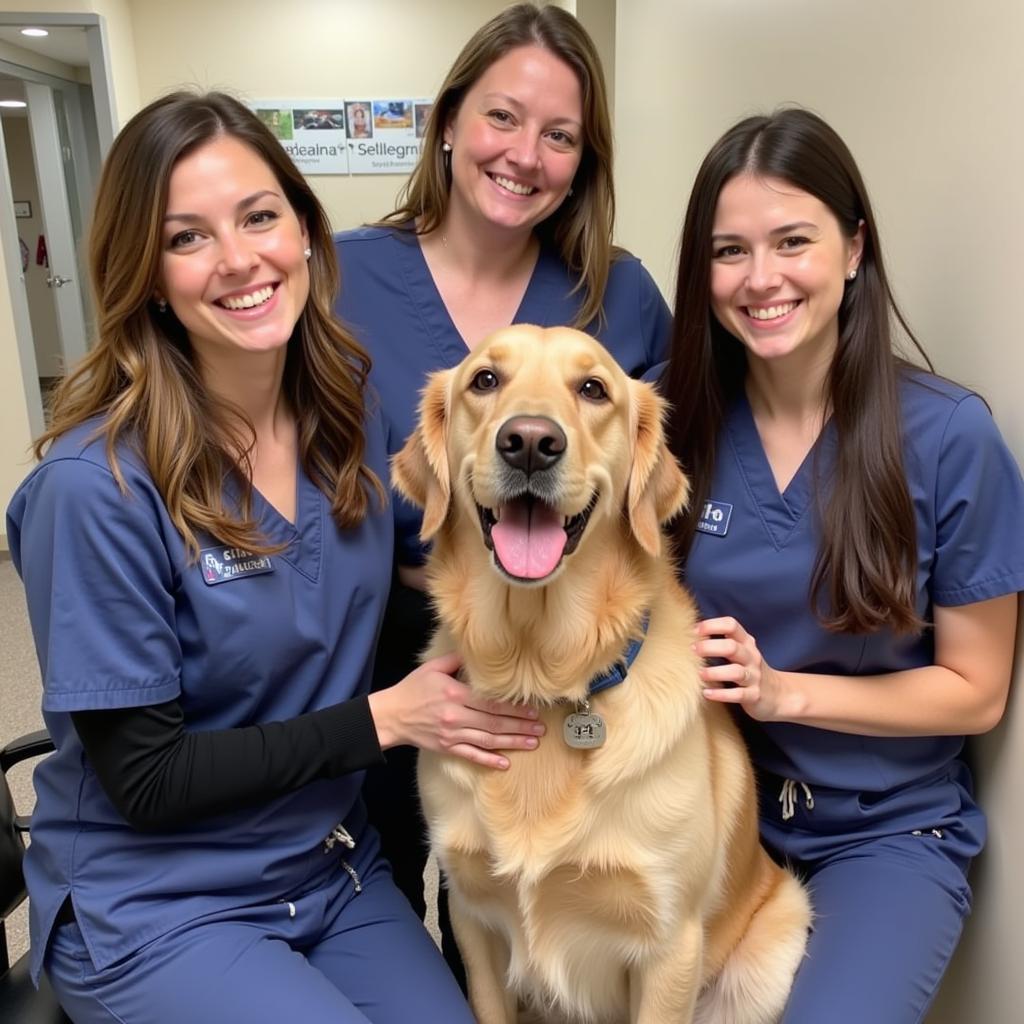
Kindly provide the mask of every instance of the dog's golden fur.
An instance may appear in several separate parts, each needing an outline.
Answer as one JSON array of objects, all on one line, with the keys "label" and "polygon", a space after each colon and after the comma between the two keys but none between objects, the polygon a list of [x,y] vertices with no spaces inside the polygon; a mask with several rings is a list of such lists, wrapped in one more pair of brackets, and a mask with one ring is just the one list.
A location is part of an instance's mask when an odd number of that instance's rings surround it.
[{"label": "dog's golden fur", "polygon": [[[811,913],[805,893],[794,877],[773,863],[759,845],[753,775],[741,740],[725,708],[703,700],[693,649],[695,609],[671,567],[660,529],[685,503],[687,482],[663,442],[661,401],[650,386],[628,379],[602,347],[577,331],[520,326],[498,332],[454,369],[433,375],[424,391],[419,426],[393,463],[398,490],[424,508],[423,537],[434,541],[427,571],[441,626],[429,653],[462,652],[467,680],[480,695],[538,705],[548,731],[536,751],[510,754],[511,767],[503,772],[424,752],[420,760],[421,795],[432,842],[448,882],[453,923],[468,973],[471,1002],[481,1024],[512,1024],[523,1007],[547,1021],[762,1024],[778,1019],[803,952]],[[521,416],[546,417],[564,432],[565,448],[555,466],[553,505],[568,518],[597,502],[577,548],[545,579],[526,583],[507,577],[486,545],[480,510],[499,508],[509,489],[496,439],[502,424]],[[649,615],[648,633],[624,683],[595,695],[592,704],[607,723],[607,743],[598,749],[576,750],[562,740],[562,723],[595,676],[619,660],[631,638],[641,636],[644,613]]]}]

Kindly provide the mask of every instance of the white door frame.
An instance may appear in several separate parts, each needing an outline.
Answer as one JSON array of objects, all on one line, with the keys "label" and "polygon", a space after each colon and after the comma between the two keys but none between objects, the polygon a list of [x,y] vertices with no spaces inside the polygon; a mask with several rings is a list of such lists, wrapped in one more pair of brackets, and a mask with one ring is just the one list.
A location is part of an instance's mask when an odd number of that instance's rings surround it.
[{"label": "white door frame", "polygon": [[28,104],[30,131],[47,253],[47,282],[55,306],[64,366],[74,365],[87,354],[84,305],[82,301],[83,285],[80,276],[67,189],[75,187],[75,182],[66,182],[66,165],[62,154],[53,89],[40,83],[24,82],[24,88]]},{"label": "white door frame", "polygon": [[[100,157],[105,156],[117,132],[116,108],[109,54],[110,50],[105,21],[101,15],[82,13],[45,13],[28,11],[24,12],[0,12],[0,26],[76,27],[84,29],[89,56],[90,83],[94,99],[96,125],[100,144]],[[19,68],[19,76],[31,80],[55,82],[50,76],[34,77],[40,73],[24,68]]]},{"label": "white door frame", "polygon": [[[26,11],[22,12],[0,12],[0,26],[78,27],[84,29],[88,48],[92,110],[86,110],[87,104],[81,104],[81,87],[73,83],[6,61],[0,61],[0,69],[27,82],[34,82],[61,89],[67,102],[80,104],[84,115],[95,124],[99,145],[99,153],[83,149],[76,182],[70,184],[82,193],[91,190],[99,164],[109,149],[117,130],[117,119],[105,21],[100,15],[83,13],[46,13]],[[38,436],[44,430],[44,418],[38,380],[38,371],[21,266],[17,226],[13,214],[13,197],[6,159],[0,161],[0,236],[7,272],[7,285],[16,333],[16,339],[32,436]],[[84,218],[91,204],[91,196],[83,196],[82,213]],[[3,139],[0,125],[0,157]],[[76,98],[68,100],[73,91]]]},{"label": "white door frame", "polygon": [[[14,215],[12,196],[12,187],[6,158],[0,160],[0,235],[3,245],[8,290],[14,325],[31,436],[36,437],[42,433],[45,425],[27,296],[22,272],[18,229]],[[5,152],[2,123],[0,119],[0,157]]]}]

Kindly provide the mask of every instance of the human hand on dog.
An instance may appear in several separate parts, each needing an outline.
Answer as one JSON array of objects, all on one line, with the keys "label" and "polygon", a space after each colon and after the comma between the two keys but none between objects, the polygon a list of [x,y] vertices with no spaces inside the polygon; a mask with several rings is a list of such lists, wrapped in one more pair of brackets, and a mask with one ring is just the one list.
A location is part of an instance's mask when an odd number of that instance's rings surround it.
[{"label": "human hand on dog", "polygon": [[369,703],[382,751],[403,744],[459,756],[482,766],[503,769],[509,768],[509,759],[494,751],[535,749],[546,728],[537,719],[537,710],[527,706],[478,698],[469,686],[453,677],[462,665],[461,656],[452,653],[428,660],[394,686],[370,694]]},{"label": "human hand on dog", "polygon": [[721,617],[701,621],[696,625],[698,640],[693,646],[697,654],[705,659],[718,659],[720,664],[701,666],[700,675],[705,684],[704,695],[709,700],[724,703],[739,704],[748,715],[759,721],[784,720],[781,711],[784,693],[783,673],[778,672],[765,662],[757,646],[756,641],[734,617]]}]

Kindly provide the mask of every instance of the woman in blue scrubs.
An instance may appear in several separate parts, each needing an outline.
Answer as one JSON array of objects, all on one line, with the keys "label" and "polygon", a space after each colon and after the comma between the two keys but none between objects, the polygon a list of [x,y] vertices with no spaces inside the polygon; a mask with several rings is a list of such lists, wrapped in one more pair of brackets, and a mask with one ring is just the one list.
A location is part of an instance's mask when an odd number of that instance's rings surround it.
[{"label": "woman in blue scrubs", "polygon": [[[424,135],[422,156],[395,210],[380,224],[342,233],[335,240],[343,285],[335,309],[374,360],[370,378],[379,392],[390,452],[397,452],[414,427],[419,393],[429,372],[455,365],[488,334],[511,323],[576,326],[596,335],[629,373],[637,375],[666,357],[671,315],[653,280],[636,258],[613,247],[612,135],[603,72],[594,44],[576,18],[557,7],[520,4],[498,14],[470,38],[441,85]],[[420,511],[403,502],[395,502],[397,578],[386,617],[374,687],[390,685],[411,670],[433,627],[423,590]],[[413,751],[406,749],[369,774],[366,797],[400,885],[420,912],[424,911],[423,876],[426,854],[415,791]],[[456,971],[460,970],[442,896],[440,909],[445,952]]]},{"label": "woman in blue scrubs", "polygon": [[243,106],[228,96],[178,93],[152,103],[128,123],[111,148],[99,188],[89,248],[99,331],[95,346],[57,394],[51,427],[37,444],[45,456],[11,501],[7,523],[13,557],[23,578],[44,682],[43,711],[57,749],[36,770],[37,801],[25,870],[31,898],[32,974],[45,969],[62,1004],[76,1022],[346,1022],[471,1021],[470,1012],[431,939],[392,880],[359,795],[364,770],[397,743],[445,749],[485,765],[502,765],[501,748],[528,749],[538,742],[528,709],[474,704],[451,656],[429,662],[389,689],[367,695],[389,578],[393,544],[384,429],[372,398],[363,399],[369,360],[332,316],[337,271],[328,225],[314,195],[269,131]]},{"label": "woman in blue scrubs", "polygon": [[981,398],[904,360],[893,343],[898,326],[927,362],[894,303],[867,194],[850,152],[831,128],[807,110],[790,109],[738,123],[714,145],[698,173],[687,211],[681,249],[673,353],[660,381],[674,408],[670,426],[673,449],[695,486],[690,510],[678,527],[685,577],[704,615],[696,650],[705,658],[706,698],[735,705],[759,775],[762,835],[767,848],[802,871],[812,892],[816,923],[783,1020],[788,1024],[911,1024],[924,1018],[969,912],[968,864],[984,845],[985,827],[962,756],[965,734],[985,732],[998,722],[1005,706],[1013,661],[1018,593],[1024,586],[1024,489],[1020,473]]}]

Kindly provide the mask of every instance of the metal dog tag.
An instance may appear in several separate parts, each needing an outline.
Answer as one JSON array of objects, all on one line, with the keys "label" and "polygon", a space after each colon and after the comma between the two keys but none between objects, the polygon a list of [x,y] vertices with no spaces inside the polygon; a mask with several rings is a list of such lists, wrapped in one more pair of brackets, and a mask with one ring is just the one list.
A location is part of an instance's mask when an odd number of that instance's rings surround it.
[{"label": "metal dog tag", "polygon": [[564,719],[563,728],[563,736],[567,745],[576,749],[591,749],[603,746],[606,739],[606,728],[604,720],[600,715],[587,710],[570,714]]}]

